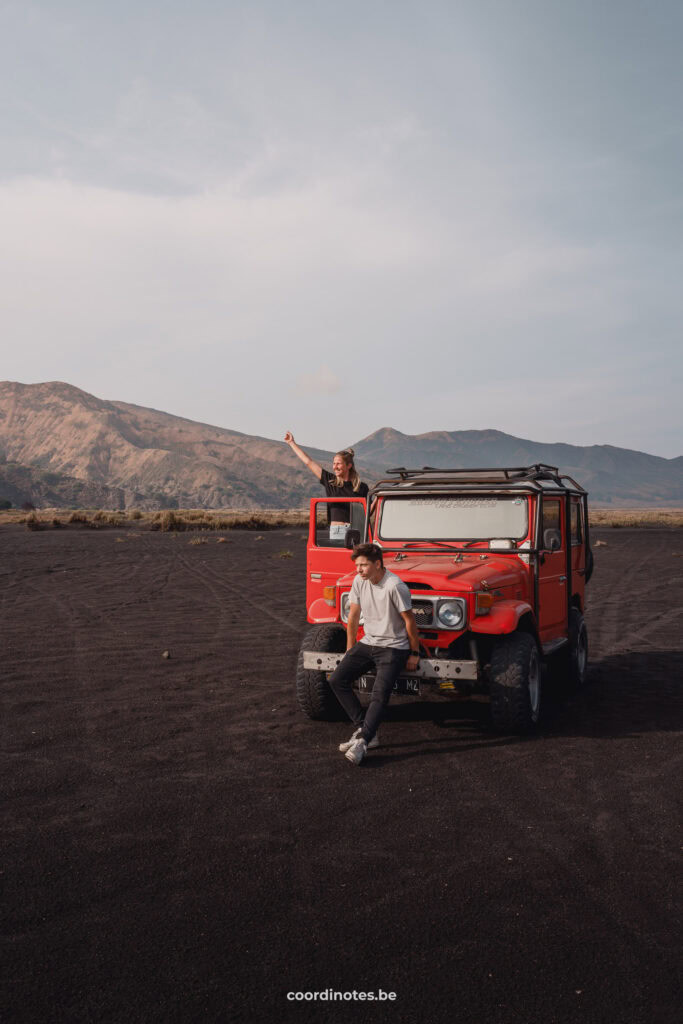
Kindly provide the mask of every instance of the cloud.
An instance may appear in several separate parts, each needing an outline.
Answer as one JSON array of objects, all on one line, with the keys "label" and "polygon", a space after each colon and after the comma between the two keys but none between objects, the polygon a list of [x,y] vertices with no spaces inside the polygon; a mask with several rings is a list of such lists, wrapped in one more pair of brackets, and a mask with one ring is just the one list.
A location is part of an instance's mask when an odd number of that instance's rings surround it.
[{"label": "cloud", "polygon": [[344,386],[342,380],[327,366],[323,366],[314,372],[300,375],[294,390],[299,397],[332,395],[340,392]]},{"label": "cloud", "polygon": [[[5,337],[11,339],[2,375],[20,380],[64,379],[104,397],[139,403],[255,434],[279,437],[293,393],[300,400],[296,430],[320,447],[337,448],[339,433],[349,436],[348,412],[342,401],[330,401],[321,423],[319,401],[341,395],[345,372],[362,366],[378,388],[354,411],[352,437],[361,437],[385,422],[409,432],[491,426],[531,438],[562,437],[570,423],[595,424],[594,390],[564,387],[579,371],[601,381],[600,407],[615,414],[591,435],[571,425],[574,438],[638,446],[632,428],[637,395],[627,416],[619,411],[622,388],[613,369],[635,353],[632,369],[644,389],[656,385],[672,421],[647,430],[649,450],[656,450],[656,430],[673,432],[677,363],[664,381],[643,363],[661,348],[678,285],[667,271],[667,254],[652,254],[645,271],[635,250],[616,250],[605,240],[563,238],[528,219],[490,175],[478,183],[473,175],[465,196],[448,194],[446,207],[434,209],[430,193],[410,204],[383,162],[357,160],[307,182],[282,180],[273,192],[250,188],[247,173],[199,194],[165,197],[35,178],[0,184],[0,220],[3,224],[0,282]],[[640,346],[641,330],[648,330],[648,347]]]}]

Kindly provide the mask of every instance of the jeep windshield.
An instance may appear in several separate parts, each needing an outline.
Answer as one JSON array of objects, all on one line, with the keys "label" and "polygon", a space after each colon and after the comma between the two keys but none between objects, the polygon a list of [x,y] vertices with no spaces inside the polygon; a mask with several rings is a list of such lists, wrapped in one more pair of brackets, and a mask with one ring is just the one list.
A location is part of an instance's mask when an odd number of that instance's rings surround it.
[{"label": "jeep windshield", "polygon": [[427,495],[406,497],[383,497],[377,536],[383,541],[487,541],[493,539],[523,540],[528,534],[528,519],[527,502],[524,497],[508,495],[466,496],[452,496]]}]

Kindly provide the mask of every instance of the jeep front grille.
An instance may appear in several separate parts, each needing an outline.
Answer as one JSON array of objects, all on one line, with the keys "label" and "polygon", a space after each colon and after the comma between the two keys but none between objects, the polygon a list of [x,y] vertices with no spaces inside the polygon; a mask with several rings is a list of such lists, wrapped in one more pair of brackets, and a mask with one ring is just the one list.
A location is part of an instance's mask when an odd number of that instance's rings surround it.
[{"label": "jeep front grille", "polygon": [[431,601],[423,600],[417,600],[413,599],[412,604],[412,608],[416,621],[418,627],[425,627],[433,624],[434,606]]}]

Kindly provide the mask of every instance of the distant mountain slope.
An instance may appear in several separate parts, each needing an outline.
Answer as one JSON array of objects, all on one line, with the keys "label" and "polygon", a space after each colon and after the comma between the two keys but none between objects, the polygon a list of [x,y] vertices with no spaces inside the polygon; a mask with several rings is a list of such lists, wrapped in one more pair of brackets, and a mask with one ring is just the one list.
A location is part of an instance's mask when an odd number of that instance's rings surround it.
[{"label": "distant mountain slope", "polygon": [[[0,456],[24,466],[124,492],[126,505],[141,504],[151,507],[190,507],[283,508],[303,505],[316,488],[313,478],[283,443],[242,434],[125,403],[104,401],[61,382],[30,385],[7,382],[0,384]],[[328,464],[331,460],[331,453],[311,451],[313,455]]]},{"label": "distant mountain slope", "polygon": [[0,465],[0,500],[8,501],[15,507],[19,508],[27,501],[37,507],[74,508],[102,508],[117,509],[142,503],[142,496],[116,488],[88,482],[61,474],[9,462]]},{"label": "distant mountain slope", "polygon": [[416,467],[429,466],[448,468],[512,466],[523,466],[542,462],[559,467],[563,472],[575,477],[590,493],[591,501],[621,505],[662,504],[683,504],[683,457],[666,459],[627,449],[604,445],[582,447],[561,443],[542,443],[519,438],[494,430],[470,431],[437,431],[411,436],[390,428],[381,428],[354,446],[358,456],[368,463],[388,467]]},{"label": "distant mountain slope", "polygon": [[[189,507],[280,508],[304,506],[312,495],[321,493],[311,475],[281,442],[203,424],[155,410],[115,401],[104,401],[67,384],[58,382],[30,385],[0,381],[0,498],[32,500],[35,505],[129,507]],[[441,431],[412,436],[384,427],[355,445],[359,470],[367,481],[375,481],[393,466],[481,467],[548,462],[575,476],[590,491],[593,502],[623,505],[683,504],[683,457],[669,460],[615,447],[538,443],[495,431]],[[331,465],[332,453],[308,448],[309,453],[324,465]]]}]

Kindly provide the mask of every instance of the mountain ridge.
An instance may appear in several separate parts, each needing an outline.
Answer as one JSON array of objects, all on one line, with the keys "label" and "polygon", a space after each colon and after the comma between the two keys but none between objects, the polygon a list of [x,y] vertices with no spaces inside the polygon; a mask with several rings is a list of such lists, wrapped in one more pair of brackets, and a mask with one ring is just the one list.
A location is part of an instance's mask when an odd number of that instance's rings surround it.
[{"label": "mountain ridge", "polygon": [[[100,398],[62,381],[28,384],[0,381],[0,496],[14,501],[22,487],[27,488],[26,500],[59,498],[68,507],[85,495],[110,501],[108,507],[229,507],[247,509],[301,507],[319,492],[310,474],[282,442],[200,422],[144,406]],[[414,436],[385,425],[354,444],[359,472],[369,482],[384,476],[389,466],[464,468],[527,465],[542,461],[559,467],[562,472],[577,478],[598,504],[657,506],[683,504],[683,456],[668,459],[610,445],[577,446],[561,442],[537,442],[495,430],[429,431]],[[305,446],[315,460],[329,466],[333,453]]]}]

